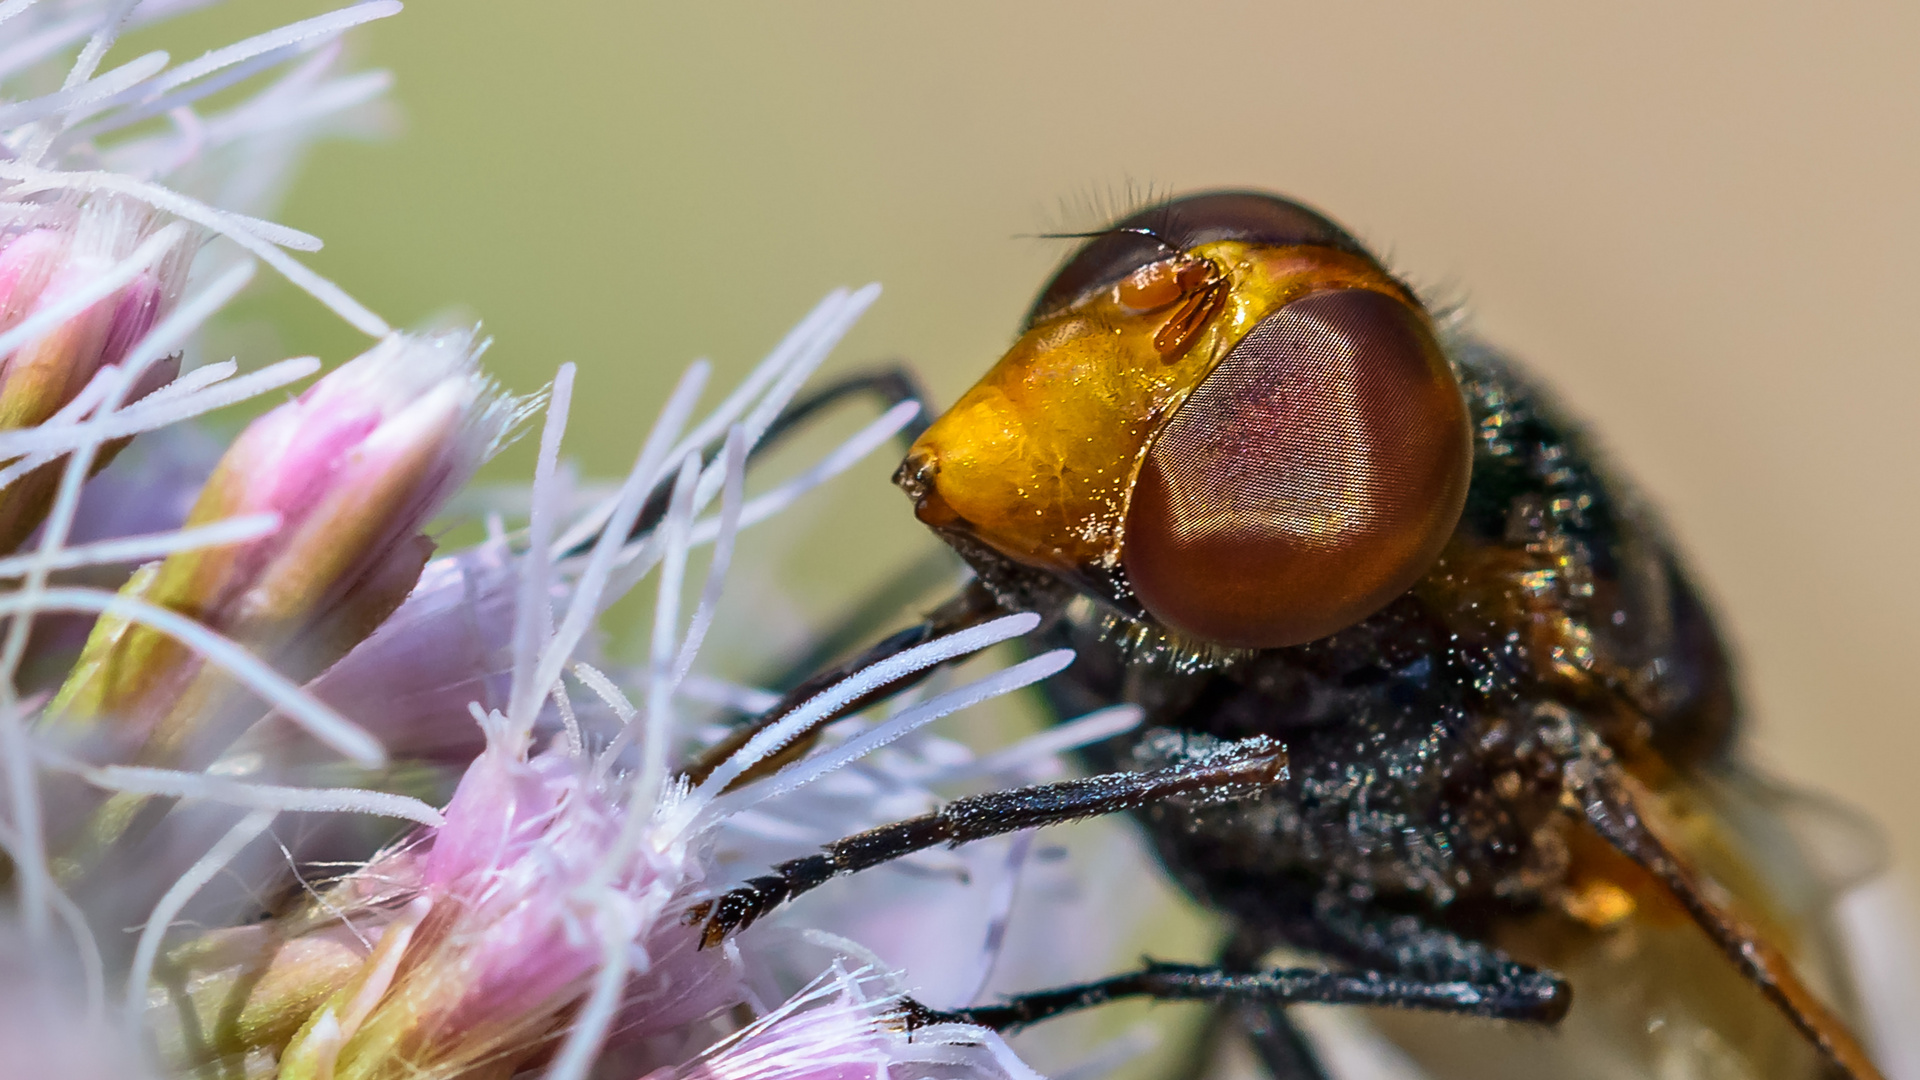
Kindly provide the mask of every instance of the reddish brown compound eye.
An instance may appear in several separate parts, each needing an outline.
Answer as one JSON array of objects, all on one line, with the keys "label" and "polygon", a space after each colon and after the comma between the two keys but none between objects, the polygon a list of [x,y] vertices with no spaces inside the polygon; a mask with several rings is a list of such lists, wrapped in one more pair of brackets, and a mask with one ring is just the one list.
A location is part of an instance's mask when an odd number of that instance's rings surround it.
[{"label": "reddish brown compound eye", "polygon": [[1430,567],[1459,520],[1471,471],[1471,432],[1462,394],[1421,313],[1398,298],[1367,290],[1343,289],[1311,294],[1264,318],[1194,391],[1160,431],[1142,467],[1130,501],[1122,557],[1127,578],[1143,607],[1161,623],[1196,638],[1233,647],[1272,648],[1311,641],[1358,622],[1398,596]]}]

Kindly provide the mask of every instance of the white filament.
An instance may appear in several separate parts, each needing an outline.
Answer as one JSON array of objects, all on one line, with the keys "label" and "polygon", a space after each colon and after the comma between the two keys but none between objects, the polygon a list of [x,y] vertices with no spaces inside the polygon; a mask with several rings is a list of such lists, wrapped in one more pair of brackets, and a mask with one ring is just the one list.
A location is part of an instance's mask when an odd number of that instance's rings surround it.
[{"label": "white filament", "polygon": [[791,742],[827,716],[872,691],[915,672],[971,654],[1029,632],[1039,624],[1039,616],[1021,612],[970,627],[904,651],[872,665],[830,687],[755,736],[711,773],[692,794],[696,801],[711,800],[753,766]]},{"label": "white filament", "polygon": [[667,776],[667,757],[673,729],[672,686],[670,667],[675,649],[680,600],[683,585],[696,484],[700,474],[699,458],[690,455],[685,461],[672,493],[671,506],[663,528],[667,546],[661,569],[649,655],[644,733],[640,749],[641,760],[631,789],[633,806],[652,806],[658,799]]},{"label": "white filament", "polygon": [[201,773],[145,767],[112,765],[80,771],[83,779],[97,787],[120,792],[207,801],[253,809],[280,812],[353,812],[376,816],[398,818],[437,828],[445,823],[444,814],[421,800],[408,796],[356,788],[316,788],[252,783]]},{"label": "white filament", "polygon": [[532,505],[529,517],[529,553],[521,561],[514,630],[512,679],[507,714],[517,740],[531,732],[539,704],[546,692],[534,679],[542,645],[551,634],[549,541],[557,513],[559,450],[567,419],[576,368],[570,362],[559,367],[550,390],[532,490]]},{"label": "white filament", "polygon": [[128,619],[167,634],[219,666],[325,744],[363,767],[374,768],[385,764],[385,751],[373,736],[329,708],[242,647],[191,619],[134,597],[79,587],[63,587],[0,596],[0,616],[39,611],[81,611]]},{"label": "white filament", "polygon": [[673,666],[671,682],[676,689],[688,674],[714,618],[731,561],[735,538],[741,522],[746,452],[745,430],[735,425],[730,430],[721,455],[726,481],[722,489],[722,508],[714,542],[714,549],[696,608]]},{"label": "white filament", "polygon": [[125,1005],[127,1030],[138,1030],[147,1004],[147,989],[160,945],[173,920],[197,892],[271,825],[276,816],[273,811],[256,810],[248,813],[225,834],[170,887],[156,904],[141,932],[128,976]]},{"label": "white filament", "polygon": [[946,692],[911,707],[832,750],[804,760],[746,788],[716,800],[711,812],[719,816],[784,794],[819,779],[937,719],[1042,680],[1064,669],[1075,659],[1072,650],[1060,649],[1037,656]]},{"label": "white filament", "polygon": [[[692,411],[708,377],[709,366],[698,361],[686,370],[660,415],[625,483],[615,497],[613,512],[594,547],[558,631],[551,636],[532,677],[542,692],[553,684],[600,609],[601,596],[616,559],[664,468],[670,464],[666,459],[667,449]],[[533,553],[547,550],[544,544],[530,548]]]},{"label": "white filament", "polygon": [[37,565],[55,571],[94,565],[108,565],[150,560],[183,551],[240,543],[272,534],[281,524],[277,514],[256,514],[219,520],[206,525],[167,532],[124,537],[60,549],[50,557],[42,559],[37,555],[0,557],[0,579],[19,577]]},{"label": "white filament", "polygon": [[0,455],[11,457],[18,453],[40,453],[56,456],[89,444],[110,441],[176,423],[259,395],[303,379],[320,369],[318,360],[309,356],[290,359],[190,394],[162,396],[160,391],[104,418],[52,428],[29,428],[0,432]]},{"label": "white filament", "polygon": [[[799,475],[746,503],[739,513],[739,527],[756,524],[781,512],[807,492],[842,473],[891,439],[917,415],[920,407],[916,402],[903,402],[889,410]],[[721,524],[709,518],[696,526],[692,539],[698,543],[712,542],[720,533]]]}]

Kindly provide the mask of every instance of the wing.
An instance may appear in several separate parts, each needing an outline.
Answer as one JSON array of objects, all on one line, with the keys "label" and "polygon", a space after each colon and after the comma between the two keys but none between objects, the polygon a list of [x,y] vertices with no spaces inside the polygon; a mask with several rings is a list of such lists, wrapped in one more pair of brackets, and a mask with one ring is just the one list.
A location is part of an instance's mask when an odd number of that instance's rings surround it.
[{"label": "wing", "polygon": [[1831,920],[1834,901],[1878,867],[1883,851],[1873,828],[1844,808],[1736,766],[1654,786],[1633,777],[1590,800],[1587,816],[1594,828],[1568,830],[1569,874],[1559,901],[1530,918],[1502,925],[1493,940],[1519,959],[1558,971],[1574,985],[1574,1007],[1554,1033],[1488,1024],[1463,1032],[1458,1021],[1413,1014],[1379,1014],[1374,1021],[1435,1080],[1559,1077],[1580,1080],[1662,1077],[1799,1080],[1840,1072],[1860,1080],[1880,1075],[1847,1026],[1855,1013],[1846,966]]}]

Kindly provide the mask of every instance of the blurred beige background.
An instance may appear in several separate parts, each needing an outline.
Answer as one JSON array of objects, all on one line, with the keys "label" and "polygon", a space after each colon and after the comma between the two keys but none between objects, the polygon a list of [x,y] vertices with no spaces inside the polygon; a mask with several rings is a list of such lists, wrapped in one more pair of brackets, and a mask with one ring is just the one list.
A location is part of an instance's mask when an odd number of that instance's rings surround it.
[{"label": "blurred beige background", "polygon": [[[831,285],[881,280],[888,291],[834,363],[908,356],[946,403],[994,359],[1061,247],[1023,235],[1093,224],[1129,190],[1248,184],[1290,193],[1330,211],[1418,283],[1451,287],[1471,301],[1485,334],[1524,357],[1599,431],[1620,462],[1661,503],[1742,648],[1753,713],[1753,753],[1780,774],[1845,796],[1885,822],[1909,871],[1920,866],[1920,581],[1910,549],[1920,477],[1912,415],[1920,367],[1920,7],[1709,3],[1670,5],[1156,3],[645,3],[626,0],[423,0],[361,37],[366,61],[394,69],[406,130],[390,143],[323,147],[280,217],[329,241],[311,263],[397,322],[421,321],[454,304],[481,315],[498,339],[492,362],[511,385],[531,390],[567,359],[583,366],[571,446],[592,471],[623,469],[669,382],[692,356],[712,356],[724,381],[742,370]],[[810,603],[831,603],[926,543],[876,460],[840,482],[789,564]],[[280,286],[241,309],[297,350],[341,359],[359,346],[351,331]],[[279,21],[314,4],[241,2],[169,32],[186,39]],[[524,449],[494,475],[524,475]]]}]

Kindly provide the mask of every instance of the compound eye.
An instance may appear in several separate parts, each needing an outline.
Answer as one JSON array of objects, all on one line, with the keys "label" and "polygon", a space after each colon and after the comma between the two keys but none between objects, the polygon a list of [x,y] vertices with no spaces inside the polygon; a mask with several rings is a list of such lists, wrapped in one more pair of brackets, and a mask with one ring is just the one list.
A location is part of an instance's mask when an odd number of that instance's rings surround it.
[{"label": "compound eye", "polygon": [[1398,298],[1367,290],[1345,289],[1311,294],[1264,318],[1193,392],[1163,427],[1145,459],[1130,499],[1122,558],[1127,579],[1144,608],[1163,624],[1197,638],[1234,647],[1273,648],[1311,641],[1356,623],[1392,601],[1430,568],[1458,522],[1470,477],[1472,434],[1461,392],[1421,313]]}]

